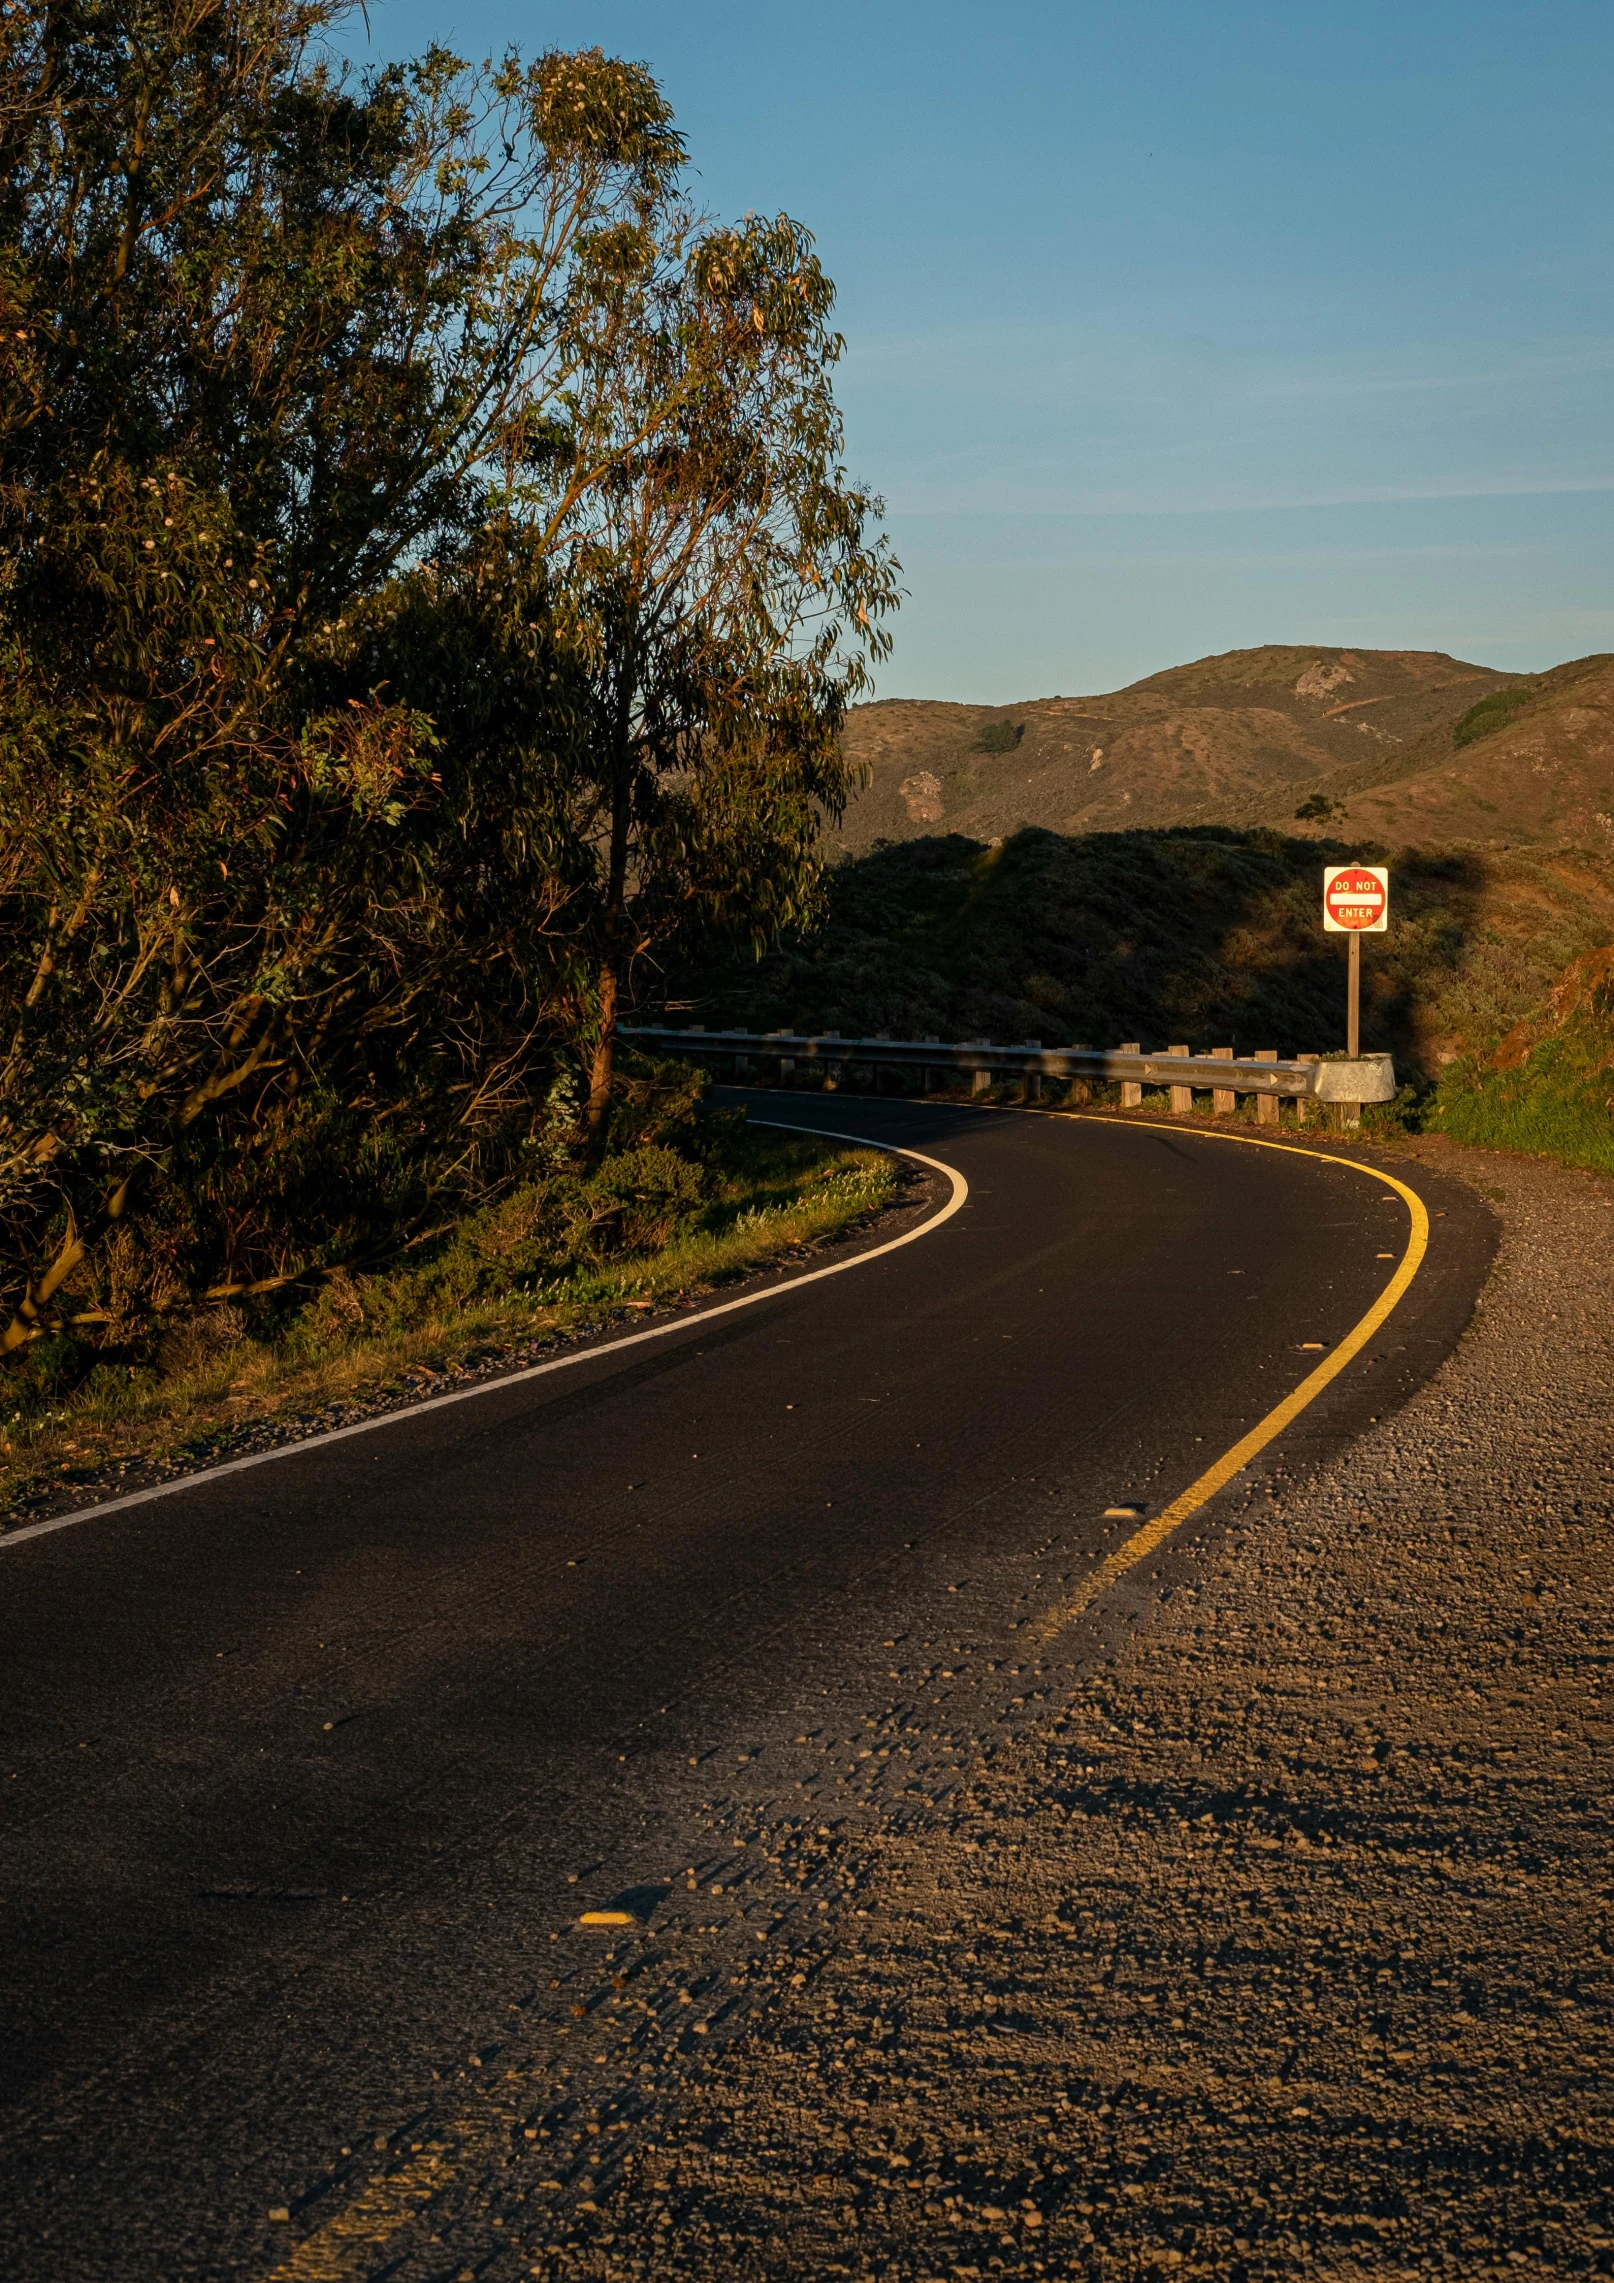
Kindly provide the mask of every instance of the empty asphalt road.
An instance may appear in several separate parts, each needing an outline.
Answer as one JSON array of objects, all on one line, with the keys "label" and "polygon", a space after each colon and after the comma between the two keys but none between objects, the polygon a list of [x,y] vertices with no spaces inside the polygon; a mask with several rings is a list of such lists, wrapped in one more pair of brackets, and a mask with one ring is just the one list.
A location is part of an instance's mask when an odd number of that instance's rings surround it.
[{"label": "empty asphalt road", "polygon": [[[1309,1373],[1368,1311],[1406,1251],[1415,1216],[1401,1195],[1361,1168],[1179,1128],[835,1098],[752,1095],[753,1111],[920,1150],[965,1176],[968,1202],[935,1231],[862,1267],[668,1336],[0,1549],[0,1801],[5,1933],[0,2038],[0,2270],[15,2283],[272,2273],[317,2238],[299,2274],[525,2273],[497,2235],[474,2269],[427,2250],[434,2182],[423,2177],[368,2227],[340,2231],[385,2151],[420,2147],[510,2049],[557,2051],[569,2008],[552,1943],[585,1906],[621,1898],[669,1925],[699,1816],[720,1781],[821,1796],[802,1709],[854,1704],[948,1627],[980,1659],[1057,1641],[1067,1662],[1100,1656],[1130,1612],[1189,1573],[1218,1514],[1214,1501],[1061,1629],[1095,1567],[1147,1517],[1160,1512]],[[1430,1215],[1429,1250],[1404,1299],[1361,1353],[1254,1465],[1300,1472],[1405,1398],[1458,1338],[1490,1262],[1491,1222],[1472,1190],[1398,1163]],[[948,1183],[929,1173],[902,1226],[946,1201]],[[931,1705],[954,1678],[931,1660]]]}]

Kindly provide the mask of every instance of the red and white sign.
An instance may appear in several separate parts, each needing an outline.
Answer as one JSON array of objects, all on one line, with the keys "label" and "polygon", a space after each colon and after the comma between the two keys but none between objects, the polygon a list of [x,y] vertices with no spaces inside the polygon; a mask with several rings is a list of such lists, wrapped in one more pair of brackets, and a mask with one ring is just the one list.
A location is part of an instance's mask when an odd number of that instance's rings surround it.
[{"label": "red and white sign", "polygon": [[1389,870],[1372,865],[1325,866],[1323,878],[1323,923],[1326,932],[1383,932],[1387,930],[1389,901]]}]

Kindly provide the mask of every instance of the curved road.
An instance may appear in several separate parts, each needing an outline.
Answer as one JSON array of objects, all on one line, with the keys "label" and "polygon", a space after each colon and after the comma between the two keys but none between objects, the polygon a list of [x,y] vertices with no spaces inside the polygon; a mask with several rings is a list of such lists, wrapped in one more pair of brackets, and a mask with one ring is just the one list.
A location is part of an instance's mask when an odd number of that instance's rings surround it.
[{"label": "curved road", "polygon": [[[1193,1569],[1202,1539],[1273,1470],[1302,1471],[1426,1377],[1465,1324],[1491,1255],[1491,1220],[1471,1191],[1399,1165],[1431,1215],[1428,1257],[1383,1330],[1245,1475],[1067,1625],[1060,1613],[1137,1524],[1104,1509],[1157,1514],[1290,1391],[1369,1310],[1409,1243],[1406,1202],[1363,1170],[1173,1127],[759,1094],[753,1110],[925,1151],[966,1176],[969,1201],[945,1226],[862,1267],[645,1344],[0,1549],[0,1670],[6,1931],[0,2042],[0,2269],[16,2283],[268,2272],[359,2193],[372,2137],[431,2128],[468,2056],[490,2055],[514,2012],[526,2037],[550,2010],[549,1940],[587,1904],[642,1887],[652,1903],[688,1857],[716,1775],[802,1789],[801,1708],[853,1704],[903,1670],[904,1643],[955,1644],[957,1660],[1043,1654],[1077,1666]],[[370,2276],[392,2271],[379,2236],[297,2271]],[[905,1226],[946,1197],[934,1176]]]}]

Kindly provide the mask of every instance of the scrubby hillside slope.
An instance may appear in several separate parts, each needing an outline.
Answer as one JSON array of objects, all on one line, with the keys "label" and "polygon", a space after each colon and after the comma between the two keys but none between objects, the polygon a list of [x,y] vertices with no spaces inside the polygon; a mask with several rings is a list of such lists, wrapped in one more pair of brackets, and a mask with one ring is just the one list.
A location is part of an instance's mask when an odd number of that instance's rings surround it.
[{"label": "scrubby hillside slope", "polygon": [[[1239,1050],[1328,1051],[1344,1044],[1344,940],[1320,930],[1320,858],[1384,856],[1384,850],[1210,826],[1203,829],[1065,837],[1031,829],[991,847],[954,835],[889,845],[836,868],[827,924],[814,938],[680,982],[676,1004],[718,1024],[946,1037],[1038,1038],[1048,1044],[1232,1045]],[[1569,851],[1471,851],[1392,857],[1393,928],[1365,947],[1364,1043],[1395,1051],[1404,1075],[1432,1079],[1455,1058],[1491,1043],[1536,1005],[1569,959],[1614,938],[1614,860]]]},{"label": "scrubby hillside slope", "polygon": [[1479,700],[1519,679],[1441,654],[1270,646],[1213,657],[1161,673],[1105,697],[1051,697],[1005,708],[889,700],[854,709],[846,730],[846,751],[872,771],[872,784],[854,803],[836,839],[842,849],[860,853],[881,838],[906,838],[947,828],[989,841],[1031,824],[1066,833],[1196,822],[1285,819],[1319,784],[1344,772],[1384,773],[1432,732],[1449,746],[1451,727]]},{"label": "scrubby hillside slope", "polygon": [[1614,656],[1581,659],[1493,692],[1459,720],[1455,736],[1443,726],[1409,742],[1400,753],[1323,777],[1316,790],[1344,807],[1352,831],[1395,843],[1435,847],[1479,840],[1614,849]]},{"label": "scrubby hillside slope", "polygon": [[1614,944],[1584,954],[1565,969],[1548,996],[1545,1008],[1517,1024],[1492,1050],[1457,1063],[1444,1077],[1428,1121],[1459,1140],[1554,1157],[1566,1163],[1614,1172]]}]

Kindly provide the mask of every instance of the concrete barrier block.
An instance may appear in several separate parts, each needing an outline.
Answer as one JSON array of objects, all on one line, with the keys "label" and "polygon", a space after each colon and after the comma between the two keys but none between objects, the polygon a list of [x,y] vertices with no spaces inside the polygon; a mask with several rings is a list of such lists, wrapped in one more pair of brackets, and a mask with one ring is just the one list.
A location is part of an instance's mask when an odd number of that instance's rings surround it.
[{"label": "concrete barrier block", "polygon": [[1357,1060],[1322,1061],[1317,1065],[1314,1092],[1317,1099],[1327,1102],[1366,1103],[1391,1101],[1397,1091],[1392,1056],[1383,1054],[1363,1057]]}]

